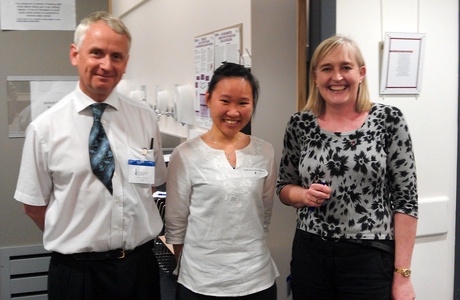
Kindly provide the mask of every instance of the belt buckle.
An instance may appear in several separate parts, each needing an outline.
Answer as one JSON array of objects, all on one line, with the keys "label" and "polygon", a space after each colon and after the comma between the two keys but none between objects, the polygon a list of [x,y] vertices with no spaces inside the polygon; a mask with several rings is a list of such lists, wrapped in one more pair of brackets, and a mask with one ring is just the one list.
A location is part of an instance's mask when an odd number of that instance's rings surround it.
[{"label": "belt buckle", "polygon": [[122,249],[120,255],[116,258],[119,259],[124,259],[126,255],[126,253],[124,249]]}]

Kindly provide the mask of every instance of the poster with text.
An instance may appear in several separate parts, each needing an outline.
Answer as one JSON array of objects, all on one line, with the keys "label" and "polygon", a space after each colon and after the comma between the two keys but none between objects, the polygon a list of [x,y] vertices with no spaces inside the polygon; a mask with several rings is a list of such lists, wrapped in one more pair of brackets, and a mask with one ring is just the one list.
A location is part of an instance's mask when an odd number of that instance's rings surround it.
[{"label": "poster with text", "polygon": [[205,128],[211,128],[212,122],[206,103],[206,91],[215,69],[222,65],[223,62],[227,62],[240,63],[241,51],[241,36],[242,24],[237,25],[212,32],[196,37],[194,42],[195,60],[195,107],[196,125]]},{"label": "poster with text", "polygon": [[195,113],[197,126],[207,128],[211,128],[211,121],[205,98],[208,85],[214,70],[214,36],[211,34],[195,38]]},{"label": "poster with text", "polygon": [[0,25],[2,30],[75,30],[76,26],[76,15],[75,0],[1,0],[0,4],[1,18],[1,23]]}]

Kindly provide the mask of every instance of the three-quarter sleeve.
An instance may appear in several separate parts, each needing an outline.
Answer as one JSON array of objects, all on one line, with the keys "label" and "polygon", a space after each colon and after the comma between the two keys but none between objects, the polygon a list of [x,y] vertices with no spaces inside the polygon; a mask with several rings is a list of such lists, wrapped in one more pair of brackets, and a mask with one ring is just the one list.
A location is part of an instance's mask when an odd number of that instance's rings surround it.
[{"label": "three-quarter sleeve", "polygon": [[176,148],[171,155],[168,166],[167,187],[167,195],[165,209],[165,235],[167,243],[172,244],[183,244],[187,226],[187,222],[190,211],[190,201],[191,185],[189,177],[189,171],[186,165],[186,160],[183,156],[183,153]]},{"label": "three-quarter sleeve", "polygon": [[395,212],[407,214],[418,218],[418,205],[417,182],[415,159],[413,150],[411,137],[407,123],[401,111],[395,107],[386,107],[386,118],[385,123],[387,127],[387,132],[386,146],[388,153],[387,160],[388,176],[388,180],[390,191],[390,198]]},{"label": "three-quarter sleeve", "polygon": [[286,127],[283,144],[282,156],[280,162],[278,177],[276,184],[276,192],[278,195],[283,187],[289,184],[294,184],[301,185],[301,177],[299,173],[300,147],[295,128],[296,128],[300,117],[298,113],[292,115]]}]

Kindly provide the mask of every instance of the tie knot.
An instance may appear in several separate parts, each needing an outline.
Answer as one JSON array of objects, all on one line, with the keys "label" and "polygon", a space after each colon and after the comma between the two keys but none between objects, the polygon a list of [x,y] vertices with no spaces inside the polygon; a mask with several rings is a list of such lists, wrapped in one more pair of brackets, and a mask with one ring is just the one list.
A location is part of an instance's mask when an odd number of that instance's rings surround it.
[{"label": "tie knot", "polygon": [[96,103],[91,105],[91,108],[93,112],[93,116],[95,120],[100,121],[101,115],[102,115],[104,111],[107,106],[107,104],[105,103]]}]

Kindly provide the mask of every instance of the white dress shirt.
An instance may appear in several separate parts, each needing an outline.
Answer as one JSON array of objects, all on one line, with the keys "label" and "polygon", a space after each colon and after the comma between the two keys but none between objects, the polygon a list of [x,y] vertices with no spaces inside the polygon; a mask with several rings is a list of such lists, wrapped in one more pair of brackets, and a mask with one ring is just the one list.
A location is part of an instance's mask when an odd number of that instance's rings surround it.
[{"label": "white dress shirt", "polygon": [[268,230],[272,212],[275,180],[277,175],[274,160],[274,151],[272,145],[253,136],[249,145],[243,149],[236,151],[237,165],[234,170],[227,160],[224,151],[212,148],[202,141],[201,137],[197,137],[178,146],[171,155],[168,170],[166,209],[166,239],[169,244],[184,244],[180,264],[178,282],[196,293],[213,296],[240,296],[252,294],[268,288],[274,284],[278,271],[271,257],[267,244]]},{"label": "white dress shirt", "polygon": [[[45,249],[65,254],[95,251],[105,251],[118,248],[132,249],[156,237],[163,225],[153,198],[150,184],[130,183],[128,179],[128,159],[149,160],[155,161],[155,186],[163,184],[166,178],[166,168],[161,149],[160,135],[154,112],[145,104],[131,100],[115,92],[105,101],[108,105],[103,114],[101,121],[107,134],[115,160],[115,170],[113,178],[113,196],[92,172],[89,160],[88,146],[89,134],[93,121],[93,116],[89,105],[96,103],[83,93],[77,85],[76,89],[34,120],[27,129],[20,172],[14,198],[22,203],[35,206],[47,206],[43,239]],[[153,149],[149,150],[152,137],[154,140]]]}]

